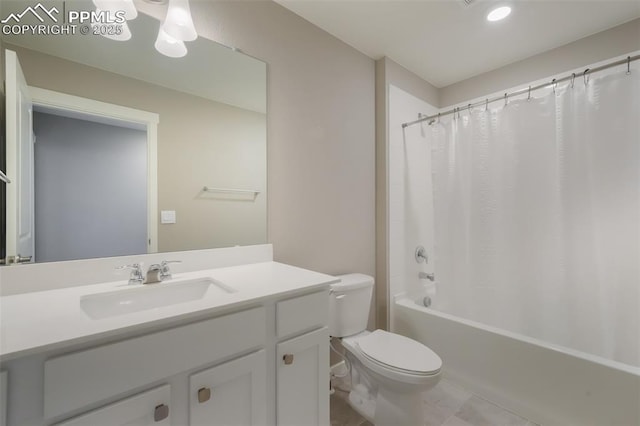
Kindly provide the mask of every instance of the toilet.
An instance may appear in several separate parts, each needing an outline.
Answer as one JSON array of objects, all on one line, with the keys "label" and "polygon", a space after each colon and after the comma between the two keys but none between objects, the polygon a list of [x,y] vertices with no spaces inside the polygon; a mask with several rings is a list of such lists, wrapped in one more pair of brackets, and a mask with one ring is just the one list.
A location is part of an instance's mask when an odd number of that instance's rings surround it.
[{"label": "toilet", "polygon": [[332,285],[330,292],[330,308],[329,333],[332,338],[340,338],[345,351],[345,359],[351,380],[351,390],[349,394],[349,404],[365,418],[377,426],[422,425],[424,421],[422,393],[436,385],[441,376],[442,361],[438,355],[426,346],[412,339],[382,330],[366,331],[374,282],[372,277],[361,274],[348,274],[340,276],[341,282]]}]

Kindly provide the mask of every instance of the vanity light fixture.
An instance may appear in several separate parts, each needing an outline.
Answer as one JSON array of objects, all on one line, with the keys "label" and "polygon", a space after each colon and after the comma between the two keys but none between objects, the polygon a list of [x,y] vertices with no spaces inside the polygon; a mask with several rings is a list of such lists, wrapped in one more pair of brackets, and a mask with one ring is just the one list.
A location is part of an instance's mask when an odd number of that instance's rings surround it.
[{"label": "vanity light fixture", "polygon": [[[168,6],[165,18],[161,25],[154,45],[157,51],[166,56],[174,58],[179,58],[187,55],[187,48],[184,42],[195,40],[198,36],[192,18],[190,11],[189,0],[168,0]],[[119,35],[100,32],[104,37],[118,41],[125,41],[130,39],[132,35],[126,21],[137,18],[138,12],[134,4],[133,0],[93,0],[97,12],[106,11],[114,14],[119,11],[125,11],[125,22],[121,23],[122,31]],[[147,2],[160,5],[166,3],[167,0],[146,0]],[[92,25],[102,25],[98,23]]]},{"label": "vanity light fixture", "polygon": [[197,38],[197,34],[190,11],[189,2],[188,0],[169,0],[169,3],[166,17],[162,25],[164,32],[175,39],[183,41],[192,41]]},{"label": "vanity light fixture", "polygon": [[158,34],[157,38],[154,45],[157,51],[168,57],[177,58],[185,56],[187,53],[187,49],[184,42],[180,40],[175,39],[165,32],[161,24]]},{"label": "vanity light fixture", "polygon": [[507,17],[511,12],[511,8],[508,6],[501,6],[496,8],[495,8],[489,12],[486,18],[489,21],[493,22],[501,20]]}]

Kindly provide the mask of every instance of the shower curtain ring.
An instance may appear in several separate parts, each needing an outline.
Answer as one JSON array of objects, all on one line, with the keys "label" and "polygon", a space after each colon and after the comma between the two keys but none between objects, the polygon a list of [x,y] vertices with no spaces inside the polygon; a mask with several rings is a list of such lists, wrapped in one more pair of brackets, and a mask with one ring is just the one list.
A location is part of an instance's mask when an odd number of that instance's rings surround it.
[{"label": "shower curtain ring", "polygon": [[557,84],[555,77],[552,81],[553,89],[554,94],[556,94],[556,90]]},{"label": "shower curtain ring", "polygon": [[528,89],[528,94],[527,101],[530,101],[531,99],[531,86],[529,86]]},{"label": "shower curtain ring", "polygon": [[585,86],[588,85],[589,80],[589,76],[588,74],[590,70],[588,67],[584,72],[583,75],[584,82]]},{"label": "shower curtain ring", "polygon": [[438,125],[440,123],[440,119],[441,113],[439,112],[437,116],[437,121]]},{"label": "shower curtain ring", "polygon": [[571,82],[571,86],[572,90],[574,88],[574,84],[576,75],[575,73],[572,73]]},{"label": "shower curtain ring", "polygon": [[626,74],[629,75],[630,75],[631,71],[630,73],[630,68],[631,58],[629,55],[627,58],[627,70]]},{"label": "shower curtain ring", "polygon": [[473,104],[469,103],[467,109],[468,107],[468,111],[469,115],[471,115],[471,111],[472,105]]},{"label": "shower curtain ring", "polygon": [[504,102],[505,100],[504,106],[506,107],[508,104],[508,93],[505,93],[504,96]]},{"label": "shower curtain ring", "polygon": [[487,98],[486,98],[485,108],[485,112],[486,111],[490,110],[488,108],[489,99]]}]

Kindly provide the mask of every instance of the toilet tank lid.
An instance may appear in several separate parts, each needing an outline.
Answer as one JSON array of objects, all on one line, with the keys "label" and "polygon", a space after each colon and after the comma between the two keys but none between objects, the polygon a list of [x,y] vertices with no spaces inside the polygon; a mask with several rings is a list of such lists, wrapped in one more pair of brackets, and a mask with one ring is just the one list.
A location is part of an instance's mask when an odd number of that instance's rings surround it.
[{"label": "toilet tank lid", "polygon": [[331,285],[332,290],[339,291],[344,291],[353,290],[373,285],[374,281],[373,277],[364,274],[356,273],[350,273],[352,274],[339,275],[336,277],[341,279],[341,282],[337,283]]}]

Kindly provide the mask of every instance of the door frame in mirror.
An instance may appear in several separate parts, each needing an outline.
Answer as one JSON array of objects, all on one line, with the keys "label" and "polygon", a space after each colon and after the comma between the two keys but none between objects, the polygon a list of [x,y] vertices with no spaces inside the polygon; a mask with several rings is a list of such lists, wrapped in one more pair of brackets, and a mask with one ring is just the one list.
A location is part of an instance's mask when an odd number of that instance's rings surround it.
[{"label": "door frame in mirror", "polygon": [[159,114],[80,97],[45,89],[29,86],[34,107],[43,107],[47,109],[62,110],[66,112],[68,117],[85,118],[91,117],[92,121],[107,123],[120,122],[135,123],[140,125],[146,129],[147,141],[147,253],[158,253],[158,197],[157,145]]}]

